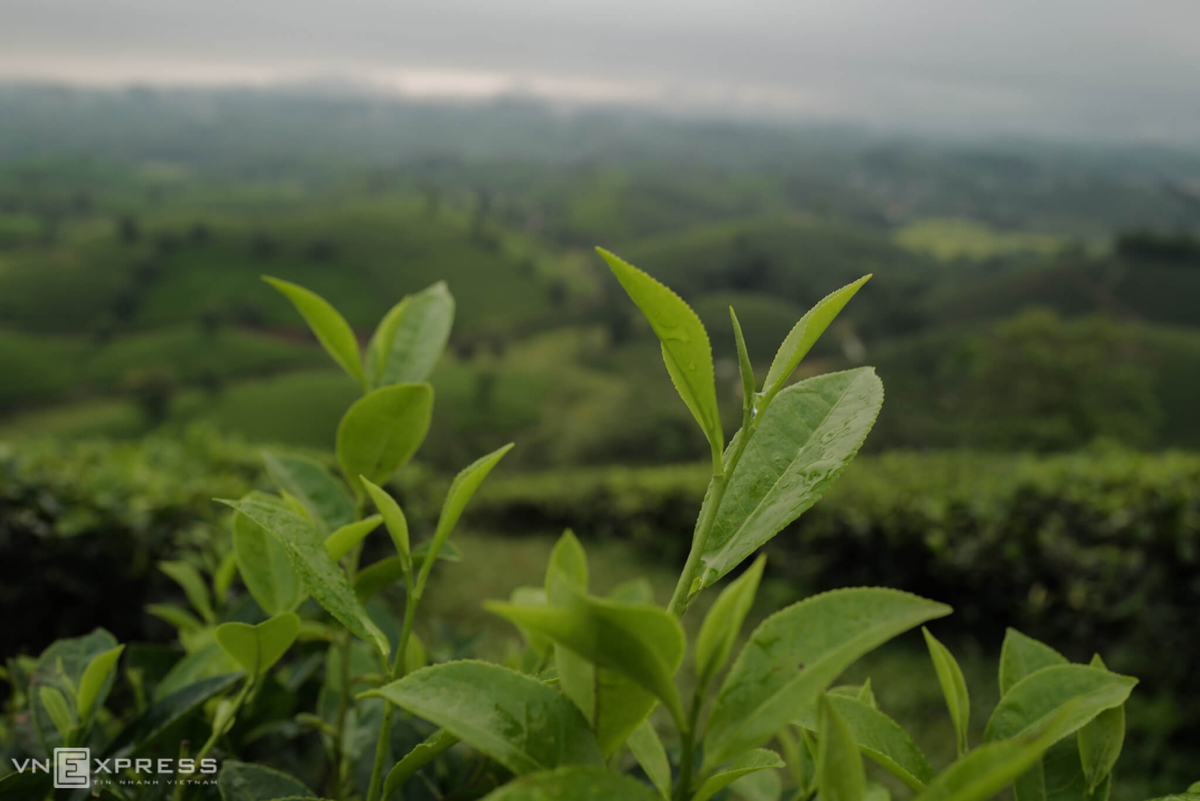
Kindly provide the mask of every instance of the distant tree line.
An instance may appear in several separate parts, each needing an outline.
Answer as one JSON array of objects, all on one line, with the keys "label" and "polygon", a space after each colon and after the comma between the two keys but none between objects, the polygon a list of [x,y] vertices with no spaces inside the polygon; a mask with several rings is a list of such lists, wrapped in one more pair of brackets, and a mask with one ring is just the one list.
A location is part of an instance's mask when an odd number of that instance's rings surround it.
[{"label": "distant tree line", "polygon": [[1176,264],[1182,266],[1200,267],[1200,238],[1186,232],[1162,232],[1149,229],[1136,229],[1120,233],[1115,242],[1115,250],[1118,255],[1131,260]]}]

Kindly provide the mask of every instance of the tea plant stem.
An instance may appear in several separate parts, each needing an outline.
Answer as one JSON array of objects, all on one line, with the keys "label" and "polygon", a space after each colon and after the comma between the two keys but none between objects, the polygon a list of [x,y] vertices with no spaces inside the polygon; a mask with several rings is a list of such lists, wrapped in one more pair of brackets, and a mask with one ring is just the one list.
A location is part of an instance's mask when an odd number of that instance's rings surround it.
[{"label": "tea plant stem", "polygon": [[[407,665],[406,655],[414,624],[417,601],[412,583],[411,569],[406,574],[406,587],[408,591],[406,595],[405,614],[400,639],[392,665],[387,672],[387,678],[389,682],[405,676]],[[393,705],[384,698],[383,718],[377,743],[367,798],[367,801],[379,801],[379,795],[382,789],[383,775],[392,727]]]},{"label": "tea plant stem", "polygon": [[699,715],[703,700],[703,692],[698,687],[694,694],[686,730],[681,732],[682,746],[680,761],[680,773],[675,798],[679,801],[686,801],[690,798],[694,767],[695,738]]},{"label": "tea plant stem", "polygon": [[[235,700],[228,719],[231,723],[235,719],[250,690],[255,682],[254,677],[248,676],[241,690]],[[195,757],[195,762],[198,767],[201,762],[215,746],[218,739],[223,733],[225,725],[215,729]],[[173,795],[173,801],[181,801],[187,780],[181,778],[176,785]]]}]

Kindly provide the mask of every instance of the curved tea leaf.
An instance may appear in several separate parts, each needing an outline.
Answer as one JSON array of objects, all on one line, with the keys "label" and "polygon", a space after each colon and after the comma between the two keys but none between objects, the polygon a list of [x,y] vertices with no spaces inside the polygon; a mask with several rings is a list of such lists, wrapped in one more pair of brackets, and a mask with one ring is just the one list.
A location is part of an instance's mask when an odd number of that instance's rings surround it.
[{"label": "curved tea leaf", "polygon": [[872,276],[869,274],[830,294],[821,300],[799,320],[782,342],[773,360],[764,383],[764,395],[770,397],[779,392],[785,382],[817,340],[853,296]]},{"label": "curved tea leaf", "polygon": [[[236,511],[233,518],[233,546],[242,580],[252,597],[269,616],[292,610],[299,604],[305,594],[302,583],[292,568],[285,547],[261,525],[240,511]],[[263,493],[252,493],[248,497],[284,510],[283,503]]]},{"label": "curved tea leaf", "polygon": [[[863,753],[902,781],[911,789],[918,791],[934,778],[934,770],[925,756],[904,729],[886,714],[855,698],[830,692],[826,696],[830,705],[834,708],[849,727],[857,744]],[[817,731],[818,719],[813,709],[795,722],[811,731]]]},{"label": "curved tea leaf", "polygon": [[697,637],[695,659],[698,684],[701,688],[706,688],[713,677],[726,662],[741,630],[742,625],[754,601],[765,563],[765,555],[761,555],[745,572],[722,591],[707,614]]},{"label": "curved tea leaf", "polygon": [[275,769],[256,764],[250,764],[232,760],[223,761],[217,781],[217,785],[222,797],[222,801],[274,801],[281,798],[294,797],[313,799],[318,799],[302,782],[291,775]]},{"label": "curved tea leaf", "polygon": [[[355,577],[354,590],[360,601],[365,602],[387,587],[403,579],[405,575],[404,563],[399,556],[383,558],[359,571]],[[451,543],[447,542],[439,550],[437,561],[457,562],[462,560],[461,552]],[[411,553],[414,569],[420,568],[428,554],[427,548],[419,546]]]},{"label": "curved tea leaf", "polygon": [[407,521],[399,505],[392,496],[380,487],[364,477],[360,477],[368,493],[383,519],[398,555],[405,567],[410,567],[411,563],[409,532]]},{"label": "curved tea leaf", "polygon": [[670,798],[672,782],[671,768],[665,749],[657,732],[649,720],[644,720],[629,737],[627,743],[631,752],[654,786],[666,800]]},{"label": "curved tea leaf", "polygon": [[269,475],[279,488],[300,501],[309,512],[324,534],[355,521],[354,501],[347,492],[345,486],[320,463],[307,457],[263,452],[263,460]]},{"label": "curved tea leaf", "polygon": [[225,623],[218,627],[215,634],[217,642],[223,651],[236,661],[250,676],[257,677],[269,670],[286,652],[294,642],[300,630],[300,618],[292,612],[286,612],[254,626],[237,622]]},{"label": "curved tea leaf", "polygon": [[1033,767],[1058,736],[1053,726],[1040,733],[986,744],[969,752],[936,777],[914,801],[985,801]]},{"label": "curved tea leaf", "polygon": [[816,785],[822,801],[862,801],[866,795],[866,781],[865,772],[858,746],[850,727],[832,705],[829,696],[821,696],[818,713],[819,725],[818,749],[815,761]]},{"label": "curved tea leaf", "polygon": [[172,730],[176,723],[202,707],[207,701],[231,688],[242,676],[238,673],[231,673],[197,681],[154,702],[131,723],[121,730],[104,752],[104,758],[125,758],[141,752],[157,742],[164,733]]},{"label": "curved tea leaf", "polygon": [[354,403],[341,418],[336,435],[336,455],[344,475],[359,496],[365,493],[359,477],[364,476],[376,484],[385,483],[396,470],[413,456],[425,438],[431,420],[433,392],[429,384],[396,384],[374,390]]},{"label": "curved tea leaf", "polygon": [[386,801],[423,767],[442,753],[461,741],[445,729],[439,729],[405,755],[390,771],[385,781],[381,798]]},{"label": "curved tea leaf", "polygon": [[[1078,734],[1078,743],[1081,768],[1087,782],[1087,793],[1093,793],[1111,772],[1119,757],[1123,747],[1126,726],[1124,704],[1101,712],[1095,719],[1081,728]],[[1093,657],[1091,666],[1101,669],[1108,669],[1098,654]]]},{"label": "curved tea leaf", "polygon": [[629,777],[616,774],[601,768],[589,767],[568,767],[521,777],[490,793],[481,801],[659,801],[660,797],[649,787]]},{"label": "curved tea leaf", "polygon": [[965,754],[969,748],[967,740],[969,725],[970,702],[964,676],[958,663],[949,650],[929,632],[927,628],[921,627],[955,730],[959,757]]},{"label": "curved tea leaf", "polygon": [[[117,647],[118,643],[111,633],[103,629],[97,629],[90,634],[79,637],[57,640],[45,649],[38,658],[29,679],[29,687],[50,687],[59,692],[64,699],[76,697],[84,673],[94,658]],[[62,745],[60,736],[43,699],[36,692],[30,692],[29,699],[31,718],[40,743],[48,754]],[[111,687],[111,676],[107,684]]]},{"label": "curved tea leaf", "polygon": [[93,657],[82,675],[79,685],[76,706],[80,721],[86,724],[91,718],[94,711],[102,707],[113,683],[114,669],[126,646],[121,645]]},{"label": "curved tea leaf", "polygon": [[1068,660],[1052,648],[1009,627],[1003,642],[999,668],[999,680],[1001,696],[1005,695],[1014,685],[1032,673],[1045,667],[1068,664]]},{"label": "curved tea leaf", "polygon": [[305,320],[323,347],[346,372],[365,388],[368,384],[360,360],[358,341],[348,323],[334,307],[316,293],[294,283],[263,275],[263,280],[273,286],[289,299]]},{"label": "curved tea leaf", "polygon": [[883,400],[883,386],[871,367],[818,376],[787,387],[767,408],[729,480],[701,559],[700,587],[709,587],[814,504],[824,494],[858,450],[873,425]]},{"label": "curved tea leaf", "polygon": [[498,665],[473,661],[456,661],[424,668],[364,695],[384,698],[409,712],[432,722],[491,757],[516,774],[521,775],[564,765],[602,765],[603,756],[580,711],[564,696],[540,681]]},{"label": "curved tea leaf", "polygon": [[336,562],[348,553],[356,546],[369,534],[376,529],[383,519],[380,515],[373,515],[365,519],[348,524],[339,528],[328,536],[325,540],[325,547],[331,558]]},{"label": "curved tea leaf", "polygon": [[444,281],[440,281],[425,289],[404,298],[386,314],[376,330],[367,348],[367,374],[372,388],[398,383],[412,383],[425,381],[443,352],[453,325],[455,302]]},{"label": "curved tea leaf", "polygon": [[735,339],[743,397],[743,406],[746,411],[752,411],[755,400],[756,384],[752,365],[748,354],[739,320],[732,306],[729,309]]},{"label": "curved tea leaf", "polygon": [[353,634],[371,645],[386,659],[390,653],[390,646],[386,637],[369,616],[355,594],[344,571],[331,559],[320,535],[311,523],[277,504],[266,502],[252,495],[237,501],[221,501],[244,514],[272,534],[285,549],[292,567],[315,599]]},{"label": "curved tea leaf", "polygon": [[1089,666],[1068,664],[1045,667],[1029,675],[1011,687],[994,710],[985,730],[985,743],[1025,736],[1032,732],[1044,730],[1053,721],[1055,725],[1052,731],[1059,739],[1073,733],[1095,718],[1100,712],[1123,704],[1137,683],[1136,679]]},{"label": "curved tea leaf", "polygon": [[647,274],[604,249],[596,249],[631,298],[645,316],[661,343],[664,361],[677,390],[709,440],[715,462],[719,466],[724,446],[724,436],[717,404],[712,354],[709,338],[699,317],[676,293]]},{"label": "curved tea leaf", "polygon": [[828,592],[809,598],[770,616],[754,631],[727,676],[716,699],[705,742],[706,764],[717,764],[765,742],[805,710],[811,707],[846,667],[871,650],[908,629],[950,613],[950,607],[899,591],[877,588],[855,588]]},{"label": "curved tea leaf", "polygon": [[165,561],[159,563],[159,569],[173,580],[181,587],[192,606],[203,618],[210,625],[216,622],[216,616],[212,606],[208,587],[196,568],[187,562],[179,561]]},{"label": "curved tea leaf", "polygon": [[[588,597],[575,593],[564,606],[523,606],[494,602],[485,602],[485,608],[506,618],[518,626],[542,633],[596,665],[621,674],[663,702],[679,726],[684,726],[683,712],[673,678],[682,660],[685,648],[684,634],[677,617],[654,605],[625,603]],[[631,721],[621,740],[625,739],[649,711],[647,707],[641,716]]]},{"label": "curved tea leaf", "polygon": [[[628,708],[599,720],[598,711],[601,700],[598,696],[608,693],[601,687],[597,667],[583,656],[559,643],[553,643],[554,657],[562,692],[576,704],[596,733],[601,748],[606,754],[617,747],[631,731],[618,726],[618,734],[612,734],[607,723],[614,721],[626,723],[645,707],[653,705],[653,699],[638,687],[624,693],[618,683],[621,677],[610,683],[605,683],[604,687],[621,694],[623,706],[632,701],[640,701],[633,713],[623,714]],[[577,595],[587,595],[589,575],[586,551],[570,529],[566,529],[553,548],[548,562],[545,580],[546,603],[560,606],[569,606]],[[551,639],[541,631],[517,626],[525,636]],[[604,699],[607,706],[611,706],[611,701]]]},{"label": "curved tea leaf", "polygon": [[746,775],[768,769],[784,768],[785,764],[776,752],[759,748],[744,753],[725,766],[718,772],[705,779],[692,797],[692,801],[706,801],[726,787]]}]

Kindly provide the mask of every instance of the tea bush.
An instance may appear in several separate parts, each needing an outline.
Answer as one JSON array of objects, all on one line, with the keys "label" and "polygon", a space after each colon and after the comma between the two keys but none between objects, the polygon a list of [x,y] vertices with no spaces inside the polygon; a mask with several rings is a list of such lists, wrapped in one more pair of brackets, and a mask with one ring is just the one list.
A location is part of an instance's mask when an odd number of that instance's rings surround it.
[{"label": "tea bush", "polygon": [[[157,605],[149,611],[176,626],[185,655],[172,665],[119,643],[107,630],[55,642],[37,658],[10,659],[4,674],[12,688],[3,734],[14,770],[0,780],[0,798],[34,799],[53,794],[51,778],[72,770],[63,749],[88,745],[96,754],[93,794],[108,799],[210,797],[241,801],[317,798],[312,787],[333,798],[484,798],[496,801],[575,799],[709,799],[730,791],[744,798],[856,801],[888,798],[888,790],[867,780],[864,755],[925,800],[981,801],[1014,782],[1018,799],[1106,801],[1125,735],[1124,704],[1138,680],[1109,671],[1099,655],[1075,665],[1044,644],[1011,630],[1005,639],[998,672],[1001,696],[980,743],[969,742],[969,690],[952,652],[922,629],[955,732],[958,760],[938,774],[900,726],[879,709],[870,686],[836,686],[843,670],[884,642],[953,611],[941,603],[896,590],[864,587],[833,590],[806,598],[771,615],[736,648],[766,562],[762,554],[722,589],[700,626],[687,676],[677,677],[689,648],[679,619],[697,596],[732,572],[821,498],[860,448],[883,402],[883,386],[869,367],[787,383],[797,364],[866,278],[827,296],[787,334],[760,387],[731,309],[743,388],[742,427],[727,444],[719,418],[709,337],[695,314],[669,289],[612,254],[600,253],[659,337],[669,376],[709,443],[712,469],[682,573],[668,606],[654,605],[643,582],[629,581],[605,598],[589,594],[587,555],[578,538],[566,531],[551,555],[544,586],[520,588],[508,602],[488,601],[485,608],[514,624],[527,648],[507,666],[457,658],[429,665],[430,649],[413,630],[434,564],[460,559],[450,537],[475,492],[512,446],[479,457],[450,482],[432,537],[415,544],[402,505],[382,487],[417,451],[430,425],[434,394],[425,379],[446,343],[455,305],[443,284],[406,298],[387,313],[363,355],[345,319],[319,296],[294,284],[268,278],[299,310],[330,355],[362,389],[335,432],[336,477],[319,459],[267,453],[263,463],[279,494],[256,489],[224,504],[233,508],[233,550],[196,563],[168,560],[159,569],[180,586],[188,605]],[[377,528],[387,530],[393,553],[364,566],[365,539]],[[406,596],[401,623],[374,596],[397,584]],[[674,760],[648,717],[658,707],[671,722]],[[258,757],[289,768],[287,772],[245,760]],[[233,583],[239,574],[250,598],[239,598]],[[627,750],[646,781],[627,771]]]}]

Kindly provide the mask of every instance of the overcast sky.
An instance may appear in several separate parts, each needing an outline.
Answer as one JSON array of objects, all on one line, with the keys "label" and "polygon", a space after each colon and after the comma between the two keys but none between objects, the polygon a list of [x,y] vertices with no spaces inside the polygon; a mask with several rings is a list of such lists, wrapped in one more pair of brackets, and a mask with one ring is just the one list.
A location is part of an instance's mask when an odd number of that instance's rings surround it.
[{"label": "overcast sky", "polygon": [[514,90],[560,98],[772,113],[952,132],[1005,132],[1155,139],[1200,144],[1200,0],[690,0],[686,3],[659,0],[195,0],[0,0],[0,78],[49,78],[94,83],[260,83],[314,77],[344,77],[415,94],[489,95]]}]

